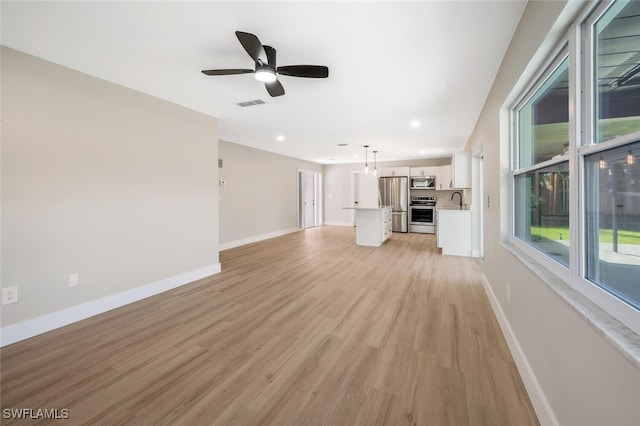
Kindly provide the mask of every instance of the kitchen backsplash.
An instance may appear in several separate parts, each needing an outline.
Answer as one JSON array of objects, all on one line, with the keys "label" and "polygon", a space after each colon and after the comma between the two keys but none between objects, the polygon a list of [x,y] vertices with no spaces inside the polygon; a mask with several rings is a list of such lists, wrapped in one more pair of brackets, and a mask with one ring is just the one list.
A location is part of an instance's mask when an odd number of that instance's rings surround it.
[{"label": "kitchen backsplash", "polygon": [[437,206],[440,207],[449,207],[447,206],[455,207],[459,206],[459,197],[456,195],[452,201],[451,199],[453,192],[458,192],[462,193],[463,197],[463,206],[468,207],[470,203],[467,193],[468,191],[464,189],[454,190],[428,190],[412,189],[410,191],[410,195],[425,196],[435,196],[437,199]]}]

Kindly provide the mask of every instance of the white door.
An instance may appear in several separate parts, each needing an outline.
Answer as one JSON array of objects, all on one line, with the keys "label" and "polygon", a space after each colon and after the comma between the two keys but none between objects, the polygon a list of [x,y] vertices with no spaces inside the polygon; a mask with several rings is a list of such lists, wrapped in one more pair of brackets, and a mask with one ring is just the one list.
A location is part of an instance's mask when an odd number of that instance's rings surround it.
[{"label": "white door", "polygon": [[316,202],[315,198],[316,194],[316,184],[315,186],[316,179],[314,173],[303,172],[303,192],[304,214],[304,223],[303,225],[304,229],[314,227],[316,224]]},{"label": "white door", "polygon": [[471,160],[471,176],[472,180],[471,185],[471,201],[472,225],[472,256],[484,259],[484,210],[488,207],[484,199],[485,195],[483,183],[483,160],[481,149],[478,153],[474,154]]}]

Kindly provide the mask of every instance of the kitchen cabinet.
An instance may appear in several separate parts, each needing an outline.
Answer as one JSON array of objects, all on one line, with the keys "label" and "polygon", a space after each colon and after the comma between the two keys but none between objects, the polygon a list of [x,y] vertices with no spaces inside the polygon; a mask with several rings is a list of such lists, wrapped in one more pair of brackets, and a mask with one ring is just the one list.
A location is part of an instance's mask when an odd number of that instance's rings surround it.
[{"label": "kitchen cabinet", "polygon": [[436,190],[447,190],[452,188],[452,182],[451,165],[447,165],[445,166],[441,166],[437,167],[436,176]]},{"label": "kitchen cabinet", "polygon": [[449,209],[437,209],[437,226],[436,230],[437,238],[437,246],[441,248],[443,255],[447,255],[472,257],[471,240],[471,214],[470,210]]},{"label": "kitchen cabinet", "polygon": [[410,177],[410,167],[388,167],[386,168],[382,168],[378,169],[379,171],[378,175],[381,177],[386,177],[405,176]]},{"label": "kitchen cabinet", "polygon": [[412,177],[431,176],[436,176],[437,171],[437,167],[430,167],[426,166],[428,167],[411,167],[410,169],[410,173]]},{"label": "kitchen cabinet", "polygon": [[451,171],[452,187],[454,189],[471,188],[471,158],[469,153],[465,151],[461,152],[455,152],[452,157]]},{"label": "kitchen cabinet", "polygon": [[392,207],[384,207],[380,208],[356,208],[356,245],[379,247],[391,236],[392,230]]}]

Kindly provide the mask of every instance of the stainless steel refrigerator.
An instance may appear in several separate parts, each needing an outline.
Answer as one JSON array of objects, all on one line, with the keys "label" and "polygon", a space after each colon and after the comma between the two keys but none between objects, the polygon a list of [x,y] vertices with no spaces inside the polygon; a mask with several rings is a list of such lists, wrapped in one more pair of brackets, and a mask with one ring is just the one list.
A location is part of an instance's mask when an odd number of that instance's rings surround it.
[{"label": "stainless steel refrigerator", "polygon": [[392,213],[392,232],[408,232],[408,177],[383,177],[379,178],[380,206],[391,206],[393,210]]}]

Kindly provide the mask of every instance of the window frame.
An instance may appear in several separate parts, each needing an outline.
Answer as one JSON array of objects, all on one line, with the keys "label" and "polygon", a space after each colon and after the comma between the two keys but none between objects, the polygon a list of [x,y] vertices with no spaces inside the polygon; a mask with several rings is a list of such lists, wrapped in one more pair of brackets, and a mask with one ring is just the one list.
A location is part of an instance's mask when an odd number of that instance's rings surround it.
[{"label": "window frame", "polygon": [[[596,72],[595,43],[597,43],[595,25],[616,1],[603,1],[589,4],[575,19],[568,30],[546,57],[547,59],[509,108],[510,136],[509,205],[509,231],[508,242],[525,253],[568,285],[640,335],[640,310],[633,307],[586,278],[587,271],[586,218],[586,193],[587,189],[585,164],[587,155],[602,152],[640,140],[640,131],[616,137],[600,143],[596,142],[598,120],[596,106],[598,91],[595,84]],[[569,175],[569,263],[567,267],[516,236],[515,219],[516,190],[515,185],[516,176],[568,161]],[[569,72],[569,150],[567,154],[536,164],[519,168],[519,133],[518,112],[536,93],[568,56]]]},{"label": "window frame", "polygon": [[[510,243],[526,253],[539,263],[561,278],[565,282],[570,283],[572,279],[570,268],[575,255],[573,251],[575,234],[572,229],[571,209],[573,209],[573,203],[570,195],[570,211],[569,267],[565,266],[516,236],[515,223],[516,225],[515,208],[516,192],[515,181],[517,176],[558,164],[568,162],[570,177],[570,194],[573,188],[572,165],[571,158],[572,136],[571,121],[573,112],[571,95],[572,91],[572,67],[570,51],[570,38],[567,33],[549,56],[551,60],[546,61],[536,75],[531,79],[533,83],[526,86],[522,94],[510,109],[511,131],[510,186]],[[567,58],[568,62],[569,86],[569,153],[535,164],[520,168],[519,136],[520,132],[518,116],[519,111],[523,108],[563,63]]]},{"label": "window frame", "polygon": [[625,302],[586,278],[587,272],[587,248],[586,239],[587,225],[585,216],[586,212],[586,160],[587,156],[629,144],[640,139],[640,131],[616,137],[600,143],[596,142],[598,120],[596,116],[598,112],[596,98],[598,94],[594,82],[596,78],[596,61],[594,57],[596,40],[595,23],[614,5],[615,1],[606,1],[596,5],[579,17],[574,24],[576,33],[576,38],[579,42],[576,59],[580,61],[578,67],[580,72],[582,96],[578,103],[582,106],[582,112],[579,116],[581,122],[582,138],[573,151],[573,155],[579,168],[578,172],[579,186],[578,190],[579,208],[577,219],[579,230],[580,241],[577,254],[579,263],[574,273],[575,279],[573,287],[612,315],[640,334],[640,311]]},{"label": "window frame", "polygon": [[586,209],[586,193],[587,189],[585,164],[587,156],[629,144],[640,139],[640,130],[608,141],[597,144],[584,145],[578,148],[576,153],[580,167],[580,177],[581,183],[580,194],[581,212],[578,217],[580,225],[580,234],[582,241],[579,254],[580,258],[580,267],[575,273],[575,283],[574,288],[631,328],[640,335],[640,311],[586,278],[587,272],[587,246],[584,241],[587,232],[585,215]]}]

